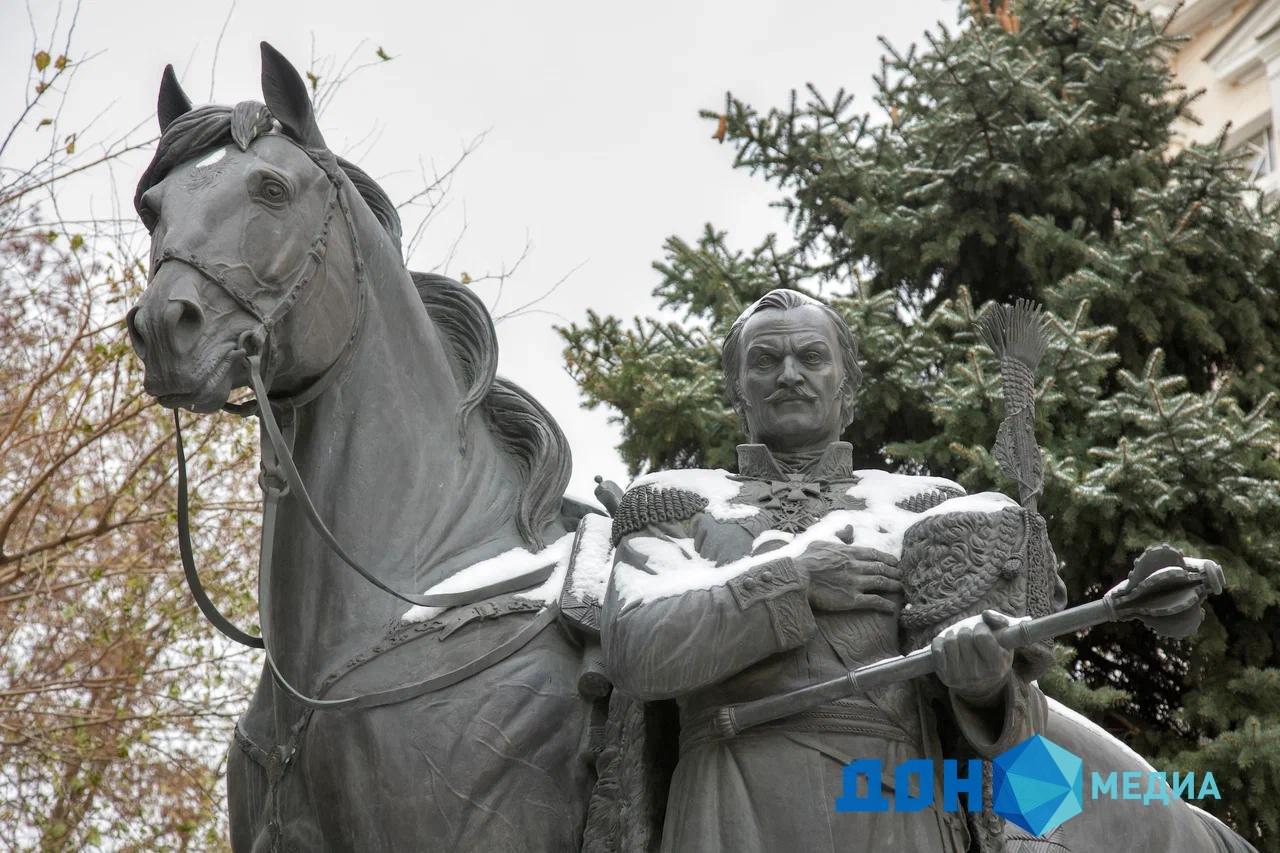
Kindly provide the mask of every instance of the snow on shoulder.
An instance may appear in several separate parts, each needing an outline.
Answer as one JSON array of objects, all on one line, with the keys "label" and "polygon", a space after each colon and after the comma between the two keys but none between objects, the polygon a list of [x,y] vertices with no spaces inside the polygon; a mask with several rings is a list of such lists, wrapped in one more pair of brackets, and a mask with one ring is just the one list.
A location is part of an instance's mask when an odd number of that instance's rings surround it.
[{"label": "snow on shoulder", "polygon": [[717,520],[724,521],[749,517],[759,512],[757,507],[733,502],[743,485],[723,469],[673,469],[644,475],[631,483],[629,490],[647,485],[657,489],[679,489],[696,494],[706,499],[708,503],[705,512]]},{"label": "snow on shoulder", "polygon": [[[850,512],[848,524],[854,528],[854,544],[865,545],[901,557],[903,539],[907,530],[922,519],[936,515],[960,512],[997,512],[1003,508],[1018,505],[1003,493],[986,492],[966,496],[962,487],[948,479],[928,476],[899,474],[875,469],[866,469],[853,472],[858,482],[846,491],[848,496],[860,499],[865,503],[865,509]],[[916,512],[898,505],[916,496],[939,490],[960,495],[944,501],[924,512]]]},{"label": "snow on shoulder", "polygon": [[[956,483],[942,478],[897,474],[875,470],[854,471],[857,482],[847,490],[848,496],[863,500],[864,508],[830,511],[807,529],[791,538],[760,533],[755,543],[782,542],[780,546],[718,566],[695,552],[692,540],[663,537],[639,536],[630,540],[630,548],[645,560],[644,568],[620,563],[614,582],[623,601],[656,600],[694,590],[719,586],[759,565],[785,557],[798,557],[813,541],[833,541],[845,528],[854,528],[853,544],[871,547],[900,558],[904,536],[912,525],[931,516],[961,512],[998,512],[1018,504],[1003,493],[964,494]],[[749,513],[729,514],[742,507],[728,503],[737,495],[740,484],[723,471],[689,470],[658,473],[637,481],[636,485],[648,482],[662,488],[685,488],[709,499],[708,512],[718,519],[744,517]],[[897,505],[909,498],[940,489],[962,495],[950,498],[921,513]],[[759,510],[750,506],[751,515]]]}]

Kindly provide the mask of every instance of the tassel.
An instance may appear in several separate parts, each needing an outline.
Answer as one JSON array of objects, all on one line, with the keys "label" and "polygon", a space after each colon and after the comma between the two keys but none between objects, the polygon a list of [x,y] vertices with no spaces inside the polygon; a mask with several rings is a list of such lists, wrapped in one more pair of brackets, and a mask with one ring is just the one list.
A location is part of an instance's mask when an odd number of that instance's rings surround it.
[{"label": "tassel", "polygon": [[1047,348],[1047,338],[1042,308],[1029,300],[1019,298],[1013,306],[997,305],[978,321],[979,330],[985,342],[1000,359],[1013,358],[1025,365],[1030,372],[1034,374]]},{"label": "tassel", "polygon": [[983,339],[1000,360],[1005,408],[1005,417],[998,430],[993,453],[1003,473],[1019,485],[1020,503],[1034,512],[1039,495],[1043,492],[1043,475],[1041,454],[1034,436],[1035,417],[1034,408],[1035,373],[1047,347],[1045,320],[1041,308],[1028,300],[1018,299],[1013,306],[995,306],[977,322]]}]

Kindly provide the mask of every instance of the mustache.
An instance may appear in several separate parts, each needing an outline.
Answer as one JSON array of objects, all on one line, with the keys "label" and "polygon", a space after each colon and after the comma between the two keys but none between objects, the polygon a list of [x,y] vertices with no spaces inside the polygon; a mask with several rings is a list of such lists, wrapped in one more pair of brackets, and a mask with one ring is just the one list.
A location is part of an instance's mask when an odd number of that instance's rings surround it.
[{"label": "mustache", "polygon": [[817,394],[802,386],[798,386],[793,388],[783,388],[776,391],[765,398],[765,403],[771,403],[795,400],[803,400],[807,401],[817,399]]}]

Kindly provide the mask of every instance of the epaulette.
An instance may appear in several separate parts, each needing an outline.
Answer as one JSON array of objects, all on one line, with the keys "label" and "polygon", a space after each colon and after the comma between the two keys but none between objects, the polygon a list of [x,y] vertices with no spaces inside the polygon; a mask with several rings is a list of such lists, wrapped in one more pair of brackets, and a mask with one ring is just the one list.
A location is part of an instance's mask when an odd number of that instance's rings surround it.
[{"label": "epaulette", "polygon": [[916,513],[922,513],[948,500],[964,496],[964,490],[957,487],[943,486],[938,486],[896,502],[895,506],[901,509]]},{"label": "epaulette", "polygon": [[628,534],[641,530],[649,524],[672,521],[685,521],[707,507],[709,501],[697,493],[677,488],[664,488],[649,483],[628,490],[623,496],[612,521],[611,540],[614,547]]}]

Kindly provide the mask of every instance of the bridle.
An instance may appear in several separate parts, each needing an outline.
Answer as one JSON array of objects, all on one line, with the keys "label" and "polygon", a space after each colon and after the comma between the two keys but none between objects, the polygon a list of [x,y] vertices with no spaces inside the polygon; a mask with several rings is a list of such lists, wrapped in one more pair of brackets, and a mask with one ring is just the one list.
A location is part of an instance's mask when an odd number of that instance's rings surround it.
[{"label": "bridle", "polygon": [[[258,416],[263,437],[260,484],[263,494],[263,528],[258,577],[261,638],[248,634],[225,617],[209,597],[200,580],[191,545],[188,482],[179,413],[174,410],[178,476],[177,521],[179,548],[185,579],[201,612],[223,635],[244,646],[262,649],[275,682],[298,703],[310,709],[369,708],[406,701],[464,680],[517,652],[556,618],[556,608],[549,604],[509,639],[462,666],[448,672],[389,689],[337,699],[311,698],[294,687],[282,674],[269,645],[270,589],[268,574],[273,561],[278,508],[281,499],[292,494],[315,532],[332,552],[371,585],[412,605],[443,608],[468,605],[543,583],[553,573],[555,565],[544,566],[501,581],[461,592],[428,594],[405,593],[391,588],[347,552],[321,517],[298,472],[290,449],[300,407],[314,400],[343,377],[363,328],[368,283],[353,216],[343,190],[344,177],[334,155],[327,150],[307,148],[289,139],[326,173],[330,186],[325,217],[308,251],[307,258],[275,305],[265,306],[196,254],[165,249],[158,254],[151,277],[169,260],[187,265],[217,286],[259,322],[256,328],[241,335],[238,346],[244,354],[255,399],[243,404],[227,404],[223,409],[239,416]],[[349,231],[358,296],[353,328],[339,356],[319,377],[297,395],[270,397],[262,368],[265,353],[268,376],[275,367],[275,331],[323,264],[335,212],[340,210]],[[275,414],[276,408],[284,410],[288,439]]]}]

